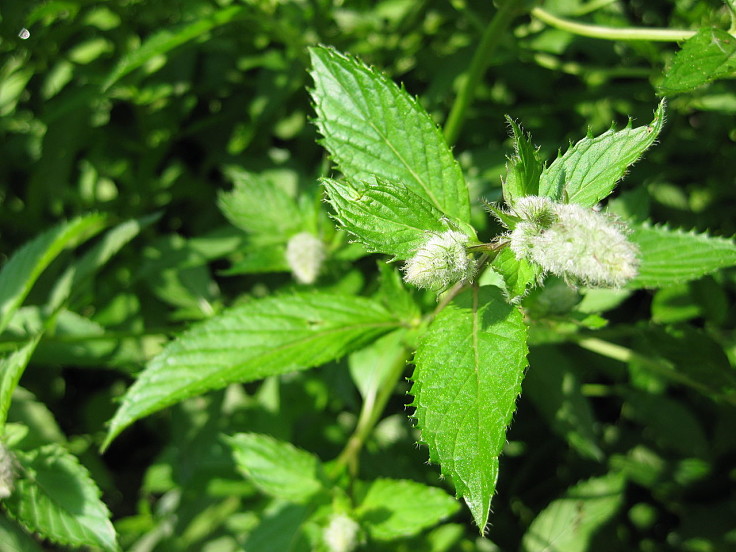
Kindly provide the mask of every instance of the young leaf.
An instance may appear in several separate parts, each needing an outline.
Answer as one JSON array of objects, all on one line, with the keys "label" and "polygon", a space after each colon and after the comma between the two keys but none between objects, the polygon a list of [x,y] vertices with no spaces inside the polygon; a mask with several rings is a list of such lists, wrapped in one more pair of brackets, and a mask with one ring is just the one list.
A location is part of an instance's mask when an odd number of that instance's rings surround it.
[{"label": "young leaf", "polygon": [[591,479],[580,483],[569,489],[563,497],[552,502],[535,518],[523,538],[522,552],[537,552],[541,550],[552,550],[562,552],[585,552],[594,533],[609,519],[616,513],[622,503],[624,478],[614,473],[603,477]]},{"label": "young leaf", "polygon": [[141,45],[122,57],[110,73],[102,86],[103,90],[107,89],[124,76],[143,65],[155,57],[165,54],[171,50],[196,38],[216,27],[223,25],[231,21],[244,11],[244,6],[231,6],[220,9],[216,9],[209,15],[197,18],[194,22],[171,29],[162,29],[150,37]]},{"label": "young leaf", "polygon": [[211,390],[223,388],[232,383],[252,381],[269,376],[317,366],[357,349],[383,334],[397,327],[399,323],[379,303],[365,298],[316,293],[305,293],[261,299],[232,309],[194,327],[168,346],[152,360],[126,394],[110,425],[103,449],[126,427],[136,420],[179,401]]},{"label": "young leaf", "polygon": [[629,288],[662,287],[699,278],[722,268],[736,264],[736,244],[733,240],[658,226],[636,225],[629,239],[638,245],[640,252],[639,274],[628,284]]},{"label": "young leaf", "polygon": [[40,339],[40,335],[29,340],[24,346],[7,356],[0,358],[0,434],[7,418],[8,409],[9,409],[12,395]]},{"label": "young leaf", "polygon": [[22,303],[40,274],[64,248],[74,246],[103,229],[105,219],[103,215],[93,214],[61,224],[35,238],[16,251],[0,271],[0,334],[5,329],[13,314]]},{"label": "young leaf", "polygon": [[460,168],[438,127],[418,102],[384,75],[356,60],[325,47],[310,48],[313,77],[315,84],[312,94],[317,114],[317,127],[324,138],[322,143],[327,148],[345,176],[357,180],[363,180],[372,175],[393,181],[402,182],[415,193],[423,197],[437,209],[447,215],[467,223],[470,217],[468,191]]},{"label": "young leaf", "polygon": [[507,299],[513,303],[518,303],[540,274],[541,270],[537,265],[533,265],[524,259],[518,260],[513,252],[507,247],[498,252],[491,265],[494,271],[501,275],[503,279]]},{"label": "young leaf", "polygon": [[264,234],[270,237],[274,235],[287,235],[295,232],[303,227],[303,217],[294,199],[281,188],[261,175],[237,169],[231,168],[226,171],[227,175],[234,183],[234,189],[228,192],[219,193],[218,204],[223,213],[233,225],[247,232],[255,234]]},{"label": "young leaf", "polygon": [[430,460],[441,464],[443,474],[452,478],[458,495],[464,497],[481,532],[485,528],[498,474],[498,459],[505,441],[506,428],[512,416],[526,365],[526,328],[520,312],[505,301],[500,290],[492,286],[487,286],[462,295],[439,314],[425,334],[421,336],[415,359],[416,368],[412,377],[415,413],[422,440],[429,446]]},{"label": "young leaf", "polygon": [[118,550],[115,531],[110,520],[110,513],[100,498],[100,491],[88,472],[75,457],[58,445],[50,445],[28,452],[14,451],[22,470],[14,491],[3,503],[9,514],[30,531],[35,532],[55,543],[78,547],[88,546],[101,548],[108,551]]},{"label": "young leaf", "polygon": [[513,205],[516,199],[529,195],[538,195],[539,189],[539,181],[543,166],[539,158],[537,149],[532,143],[530,138],[512,118],[506,116],[507,122],[511,128],[514,145],[514,155],[509,158],[507,165],[507,176],[503,184],[503,196],[507,205]]},{"label": "young leaf", "polygon": [[328,195],[329,201],[335,210],[337,219],[346,230],[371,251],[385,253],[404,260],[412,256],[427,239],[427,231],[444,232],[449,228],[443,221],[444,214],[433,207],[431,203],[402,183],[369,177],[364,181],[323,179]]},{"label": "young leaf", "polygon": [[373,539],[380,541],[387,541],[412,536],[453,514],[458,510],[458,503],[442,489],[407,480],[377,479],[371,483],[356,510],[356,514]]},{"label": "young leaf", "polygon": [[640,158],[643,154],[656,140],[664,124],[664,100],[655,111],[653,121],[647,126],[632,128],[631,123],[621,131],[611,129],[596,137],[586,137],[577,143],[542,171],[539,184],[539,194],[555,200],[578,204],[588,207],[592,207],[609,195],[617,183],[624,175],[628,167]]},{"label": "young leaf", "polygon": [[683,44],[681,50],[677,53],[658,87],[659,93],[663,95],[674,95],[689,91],[718,79],[731,75],[736,69],[736,39],[729,33],[723,30],[715,28],[706,28],[701,30]]},{"label": "young leaf", "polygon": [[236,464],[261,491],[272,496],[293,502],[304,502],[324,488],[321,479],[321,466],[317,457],[286,442],[279,441],[269,436],[251,433],[240,433],[226,439],[232,448]]}]

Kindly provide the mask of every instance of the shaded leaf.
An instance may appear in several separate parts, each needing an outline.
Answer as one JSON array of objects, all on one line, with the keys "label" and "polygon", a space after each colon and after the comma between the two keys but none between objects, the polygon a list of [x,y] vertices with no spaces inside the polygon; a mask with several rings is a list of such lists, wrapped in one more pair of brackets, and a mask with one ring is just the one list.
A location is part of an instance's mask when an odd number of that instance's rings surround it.
[{"label": "shaded leaf", "polygon": [[40,334],[34,338],[30,339],[27,343],[14,352],[4,357],[0,357],[0,434],[7,418],[7,414],[10,407],[12,395],[34,351],[40,340]]}]

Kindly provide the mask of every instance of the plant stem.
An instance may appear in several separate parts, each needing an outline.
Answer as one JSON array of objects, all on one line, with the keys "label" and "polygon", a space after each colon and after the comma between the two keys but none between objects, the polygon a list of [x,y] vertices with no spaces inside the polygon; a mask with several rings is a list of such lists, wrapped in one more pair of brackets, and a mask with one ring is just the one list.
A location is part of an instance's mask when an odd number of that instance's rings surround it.
[{"label": "plant stem", "polygon": [[579,23],[558,17],[539,7],[535,7],[531,11],[532,16],[551,26],[577,35],[608,40],[676,42],[686,40],[695,35],[696,31],[680,29],[636,28],[619,28]]},{"label": "plant stem", "polygon": [[397,357],[390,371],[375,394],[367,396],[364,400],[356,427],[344,448],[336,460],[337,466],[347,466],[351,477],[356,477],[358,472],[359,454],[367,439],[382,415],[386,405],[403,373],[411,354],[409,349],[405,348],[402,355]]},{"label": "plant stem", "polygon": [[487,27],[475,52],[468,72],[452,107],[444,128],[444,136],[449,145],[455,144],[467,114],[468,109],[475,96],[476,90],[490,61],[508,26],[513,18],[517,14],[518,2],[514,0],[503,0],[498,10]]}]

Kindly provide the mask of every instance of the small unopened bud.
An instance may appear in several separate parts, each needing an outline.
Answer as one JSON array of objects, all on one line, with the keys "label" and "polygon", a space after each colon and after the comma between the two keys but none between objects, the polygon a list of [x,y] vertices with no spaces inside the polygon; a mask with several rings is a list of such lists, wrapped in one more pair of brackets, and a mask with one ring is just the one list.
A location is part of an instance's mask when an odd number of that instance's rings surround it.
[{"label": "small unopened bud", "polygon": [[461,232],[449,230],[441,233],[431,233],[426,241],[406,263],[404,267],[404,280],[418,287],[440,291],[459,281],[468,279],[472,276],[475,266],[474,260],[469,257],[465,247],[469,237]]},{"label": "small unopened bud", "polygon": [[291,237],[287,243],[286,254],[286,259],[294,277],[299,283],[306,284],[312,284],[316,280],[326,255],[325,245],[321,240],[312,234],[307,232],[302,232]]},{"label": "small unopened bud", "polygon": [[323,533],[323,538],[329,552],[351,552],[356,548],[359,529],[358,523],[346,514],[341,513],[332,515],[329,523]]},{"label": "small unopened bud", "polygon": [[519,199],[512,209],[522,219],[509,235],[510,247],[518,259],[526,259],[539,265],[547,272],[593,287],[620,287],[636,276],[638,269],[638,248],[625,237],[629,230],[624,223],[606,215],[576,204],[558,204],[546,198],[530,196]]},{"label": "small unopened bud", "polygon": [[16,462],[12,453],[5,444],[0,443],[0,500],[8,497],[13,493],[16,476]]}]

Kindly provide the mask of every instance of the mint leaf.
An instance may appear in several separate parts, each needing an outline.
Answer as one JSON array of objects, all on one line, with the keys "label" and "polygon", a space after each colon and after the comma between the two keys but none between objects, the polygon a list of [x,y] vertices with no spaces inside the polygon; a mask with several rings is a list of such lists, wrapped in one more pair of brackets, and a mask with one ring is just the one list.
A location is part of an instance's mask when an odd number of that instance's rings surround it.
[{"label": "mint leaf", "polygon": [[637,161],[656,140],[664,124],[664,102],[661,102],[655,112],[653,121],[647,126],[632,128],[631,121],[625,129],[618,131],[611,129],[596,137],[589,136],[579,141],[542,172],[539,184],[539,194],[555,200],[578,204],[588,207],[592,207],[609,195],[630,165]]},{"label": "mint leaf", "polygon": [[152,360],[126,394],[110,425],[103,449],[126,427],[136,420],[184,399],[237,382],[253,381],[269,376],[316,366],[339,357],[361,347],[381,335],[397,327],[399,323],[379,303],[365,298],[319,293],[304,293],[263,299],[234,308],[194,327],[168,346]]},{"label": "mint leaf", "polygon": [[699,278],[721,268],[736,265],[736,244],[733,240],[658,226],[645,225],[635,225],[629,239],[639,246],[641,260],[638,275],[628,284],[628,288],[662,287]]},{"label": "mint leaf", "polygon": [[234,189],[228,192],[220,192],[218,199],[218,205],[225,216],[233,225],[249,233],[262,234],[273,239],[273,235],[280,236],[295,233],[303,227],[303,217],[295,200],[283,189],[263,176],[235,168],[227,168],[226,175],[234,182]]},{"label": "mint leaf", "polygon": [[[392,255],[396,258],[406,259],[412,256],[427,239],[427,231],[444,232],[449,228],[443,221],[444,214],[435,208],[423,197],[415,193],[404,184],[379,178],[368,177],[365,181],[323,179],[329,201],[336,213],[336,218],[345,229],[372,252],[379,252]],[[466,224],[464,228],[474,236],[472,229]]]},{"label": "mint leaf", "polygon": [[526,293],[529,288],[536,280],[541,273],[541,268],[537,265],[533,265],[524,259],[518,260],[513,252],[507,247],[499,252],[493,260],[491,265],[492,269],[502,277],[508,301],[515,303],[519,302]]},{"label": "mint leaf", "polygon": [[0,550],[4,550],[10,552],[44,552],[40,545],[27,533],[17,524],[13,522],[4,516],[0,516]]},{"label": "mint leaf", "polygon": [[503,183],[503,196],[506,203],[511,206],[518,198],[530,195],[538,195],[539,189],[539,182],[543,167],[536,148],[532,143],[530,138],[516,122],[508,116],[505,117],[511,129],[514,146],[514,155],[508,159],[506,179]]},{"label": "mint leaf", "polygon": [[437,209],[447,215],[467,223],[470,217],[468,191],[460,168],[438,127],[418,102],[383,74],[375,71],[356,59],[344,55],[330,48],[310,47],[314,88],[311,92],[317,114],[316,124],[323,137],[322,143],[328,150],[344,175],[355,180],[364,180],[371,175],[403,183],[415,193],[423,197]]},{"label": "mint leaf", "polygon": [[724,30],[713,28],[702,29],[683,44],[681,49],[675,56],[658,87],[659,94],[668,95],[674,95],[689,91],[723,77],[731,75],[736,69],[736,38]]},{"label": "mint leaf", "polygon": [[100,498],[100,491],[88,472],[75,457],[58,445],[50,445],[28,452],[13,451],[22,469],[13,494],[2,502],[10,515],[30,531],[35,532],[56,543],[75,547],[90,546],[113,551],[118,550],[115,531],[109,519],[111,514]]},{"label": "mint leaf", "polygon": [[623,499],[623,489],[624,479],[618,474],[610,474],[605,476],[584,481],[567,490],[565,496],[552,502],[535,518],[523,538],[522,545],[522,552],[537,552],[541,550],[551,550],[569,552],[586,552],[591,538],[600,527],[615,514],[620,507]]},{"label": "mint leaf", "polygon": [[22,303],[36,280],[47,266],[66,248],[75,246],[92,236],[103,228],[106,218],[98,214],[93,214],[63,223],[45,232],[16,251],[0,272],[0,334],[4,330],[15,312]]},{"label": "mint leaf", "polygon": [[24,345],[6,357],[0,357],[0,436],[2,431],[12,399],[12,395],[28,363],[40,340],[40,334],[31,339]]},{"label": "mint leaf", "polygon": [[289,443],[277,440],[269,436],[250,433],[241,433],[225,439],[232,448],[237,467],[264,493],[293,502],[303,502],[323,489],[321,477],[321,466],[318,458],[312,454],[297,448]]},{"label": "mint leaf", "polygon": [[485,528],[498,473],[498,459],[505,441],[506,428],[514,411],[516,398],[520,391],[526,360],[526,328],[520,312],[506,302],[498,288],[487,286],[461,295],[438,315],[426,333],[422,335],[416,355],[412,390],[417,424],[421,431],[421,439],[429,446],[430,460],[441,464],[443,474],[451,478],[458,495],[464,497],[481,532]]},{"label": "mint leaf", "polygon": [[421,531],[438,523],[458,510],[458,503],[442,489],[407,480],[377,479],[371,483],[359,503],[356,512],[361,522],[373,539],[386,541],[415,535]]}]

